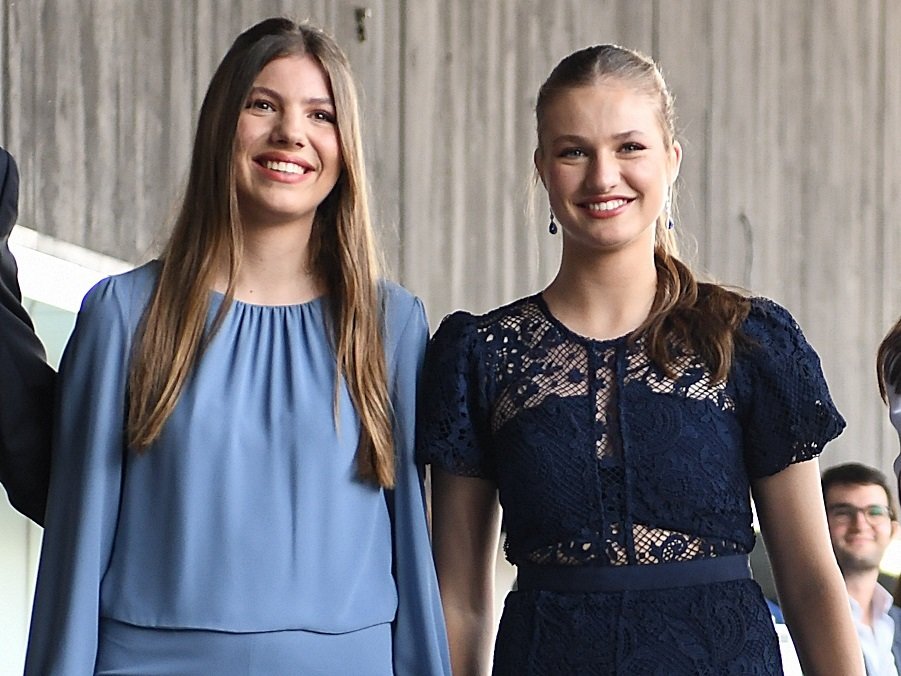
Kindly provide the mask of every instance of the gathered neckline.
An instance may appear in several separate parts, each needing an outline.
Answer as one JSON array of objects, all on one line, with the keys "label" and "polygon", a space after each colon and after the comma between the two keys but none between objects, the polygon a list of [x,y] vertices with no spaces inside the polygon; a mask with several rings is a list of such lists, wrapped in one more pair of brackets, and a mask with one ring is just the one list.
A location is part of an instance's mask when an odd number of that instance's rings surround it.
[{"label": "gathered neckline", "polygon": [[[233,306],[243,307],[251,309],[257,309],[261,310],[272,309],[286,309],[311,307],[322,303],[327,296],[323,294],[303,302],[280,304],[269,304],[255,303],[234,298],[231,302]],[[225,298],[225,294],[212,288],[210,292],[215,299],[216,297],[221,304]]]}]

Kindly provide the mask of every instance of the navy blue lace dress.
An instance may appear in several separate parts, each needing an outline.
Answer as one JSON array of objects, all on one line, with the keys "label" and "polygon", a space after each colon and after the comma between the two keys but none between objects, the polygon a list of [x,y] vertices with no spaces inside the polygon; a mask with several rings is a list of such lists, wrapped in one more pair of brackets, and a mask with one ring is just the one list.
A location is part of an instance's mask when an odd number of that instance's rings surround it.
[{"label": "navy blue lace dress", "polygon": [[[478,317],[458,311],[444,320],[428,347],[422,392],[418,446],[420,458],[457,475],[487,478],[497,484],[507,534],[506,556],[521,572],[593,567],[593,571],[654,573],[668,569],[739,560],[754,547],[749,480],[777,473],[790,464],[814,458],[845,426],[830,397],[817,357],[788,311],[769,300],[756,298],[742,331],[754,344],[737,354],[728,380],[714,384],[705,365],[689,351],[674,344],[675,377],[669,378],[649,360],[642,339],[598,341],[576,335],[553,317],[539,294]],[[495,644],[495,675],[607,674],[782,674],[778,643],[763,594],[746,574],[722,581],[656,584],[573,591],[535,585],[509,593]]]}]

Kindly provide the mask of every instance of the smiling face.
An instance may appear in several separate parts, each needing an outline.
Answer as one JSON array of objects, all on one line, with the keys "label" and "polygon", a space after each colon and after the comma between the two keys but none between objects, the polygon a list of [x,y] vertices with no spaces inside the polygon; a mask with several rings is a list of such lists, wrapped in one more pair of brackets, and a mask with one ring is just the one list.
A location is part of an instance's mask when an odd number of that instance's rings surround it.
[{"label": "smiling face", "polygon": [[298,222],[310,227],[317,208],[334,188],[342,171],[342,162],[334,102],[328,81],[322,68],[313,57],[294,55],[273,59],[258,74],[238,121],[236,133],[235,159],[237,194],[242,221],[247,228]]},{"label": "smiling face", "polygon": [[655,224],[664,208],[668,191],[678,172],[682,151],[677,143],[667,144],[664,137],[657,104],[653,98],[611,78],[604,78],[591,85],[566,88],[559,91],[544,110],[539,129],[539,146],[535,154],[536,168],[548,192],[551,208],[562,226],[565,244],[606,251],[617,250],[634,245],[653,251]]},{"label": "smiling face", "polygon": [[[837,561],[845,575],[855,572],[873,571],[877,569],[886,550],[899,525],[889,517],[867,519],[860,510],[872,505],[887,506],[889,501],[884,488],[876,484],[833,484],[826,491],[825,500],[830,536]],[[856,509],[852,517],[837,518],[837,512],[845,512],[849,514]]]}]

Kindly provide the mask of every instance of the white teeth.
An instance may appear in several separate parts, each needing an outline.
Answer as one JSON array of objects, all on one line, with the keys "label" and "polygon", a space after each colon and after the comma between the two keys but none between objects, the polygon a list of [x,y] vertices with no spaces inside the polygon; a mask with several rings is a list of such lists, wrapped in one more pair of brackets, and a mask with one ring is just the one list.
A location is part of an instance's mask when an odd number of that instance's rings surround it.
[{"label": "white teeth", "polygon": [[587,208],[592,211],[599,211],[601,212],[613,210],[626,204],[628,200],[622,199],[617,199],[599,203],[588,204]]},{"label": "white teeth", "polygon": [[297,174],[301,174],[305,173],[305,168],[293,163],[280,161],[266,161],[264,164],[267,169],[286,173]]}]

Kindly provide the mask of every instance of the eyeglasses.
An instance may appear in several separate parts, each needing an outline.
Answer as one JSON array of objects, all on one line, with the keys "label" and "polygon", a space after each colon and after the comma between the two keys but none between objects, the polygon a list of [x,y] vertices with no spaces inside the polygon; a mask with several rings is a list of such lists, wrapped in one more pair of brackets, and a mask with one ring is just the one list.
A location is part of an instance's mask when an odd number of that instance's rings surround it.
[{"label": "eyeglasses", "polygon": [[829,516],[836,524],[847,525],[855,521],[858,513],[862,513],[869,524],[874,526],[883,524],[891,520],[892,516],[888,506],[875,504],[862,507],[858,507],[848,504],[838,504],[827,507],[827,512]]}]

